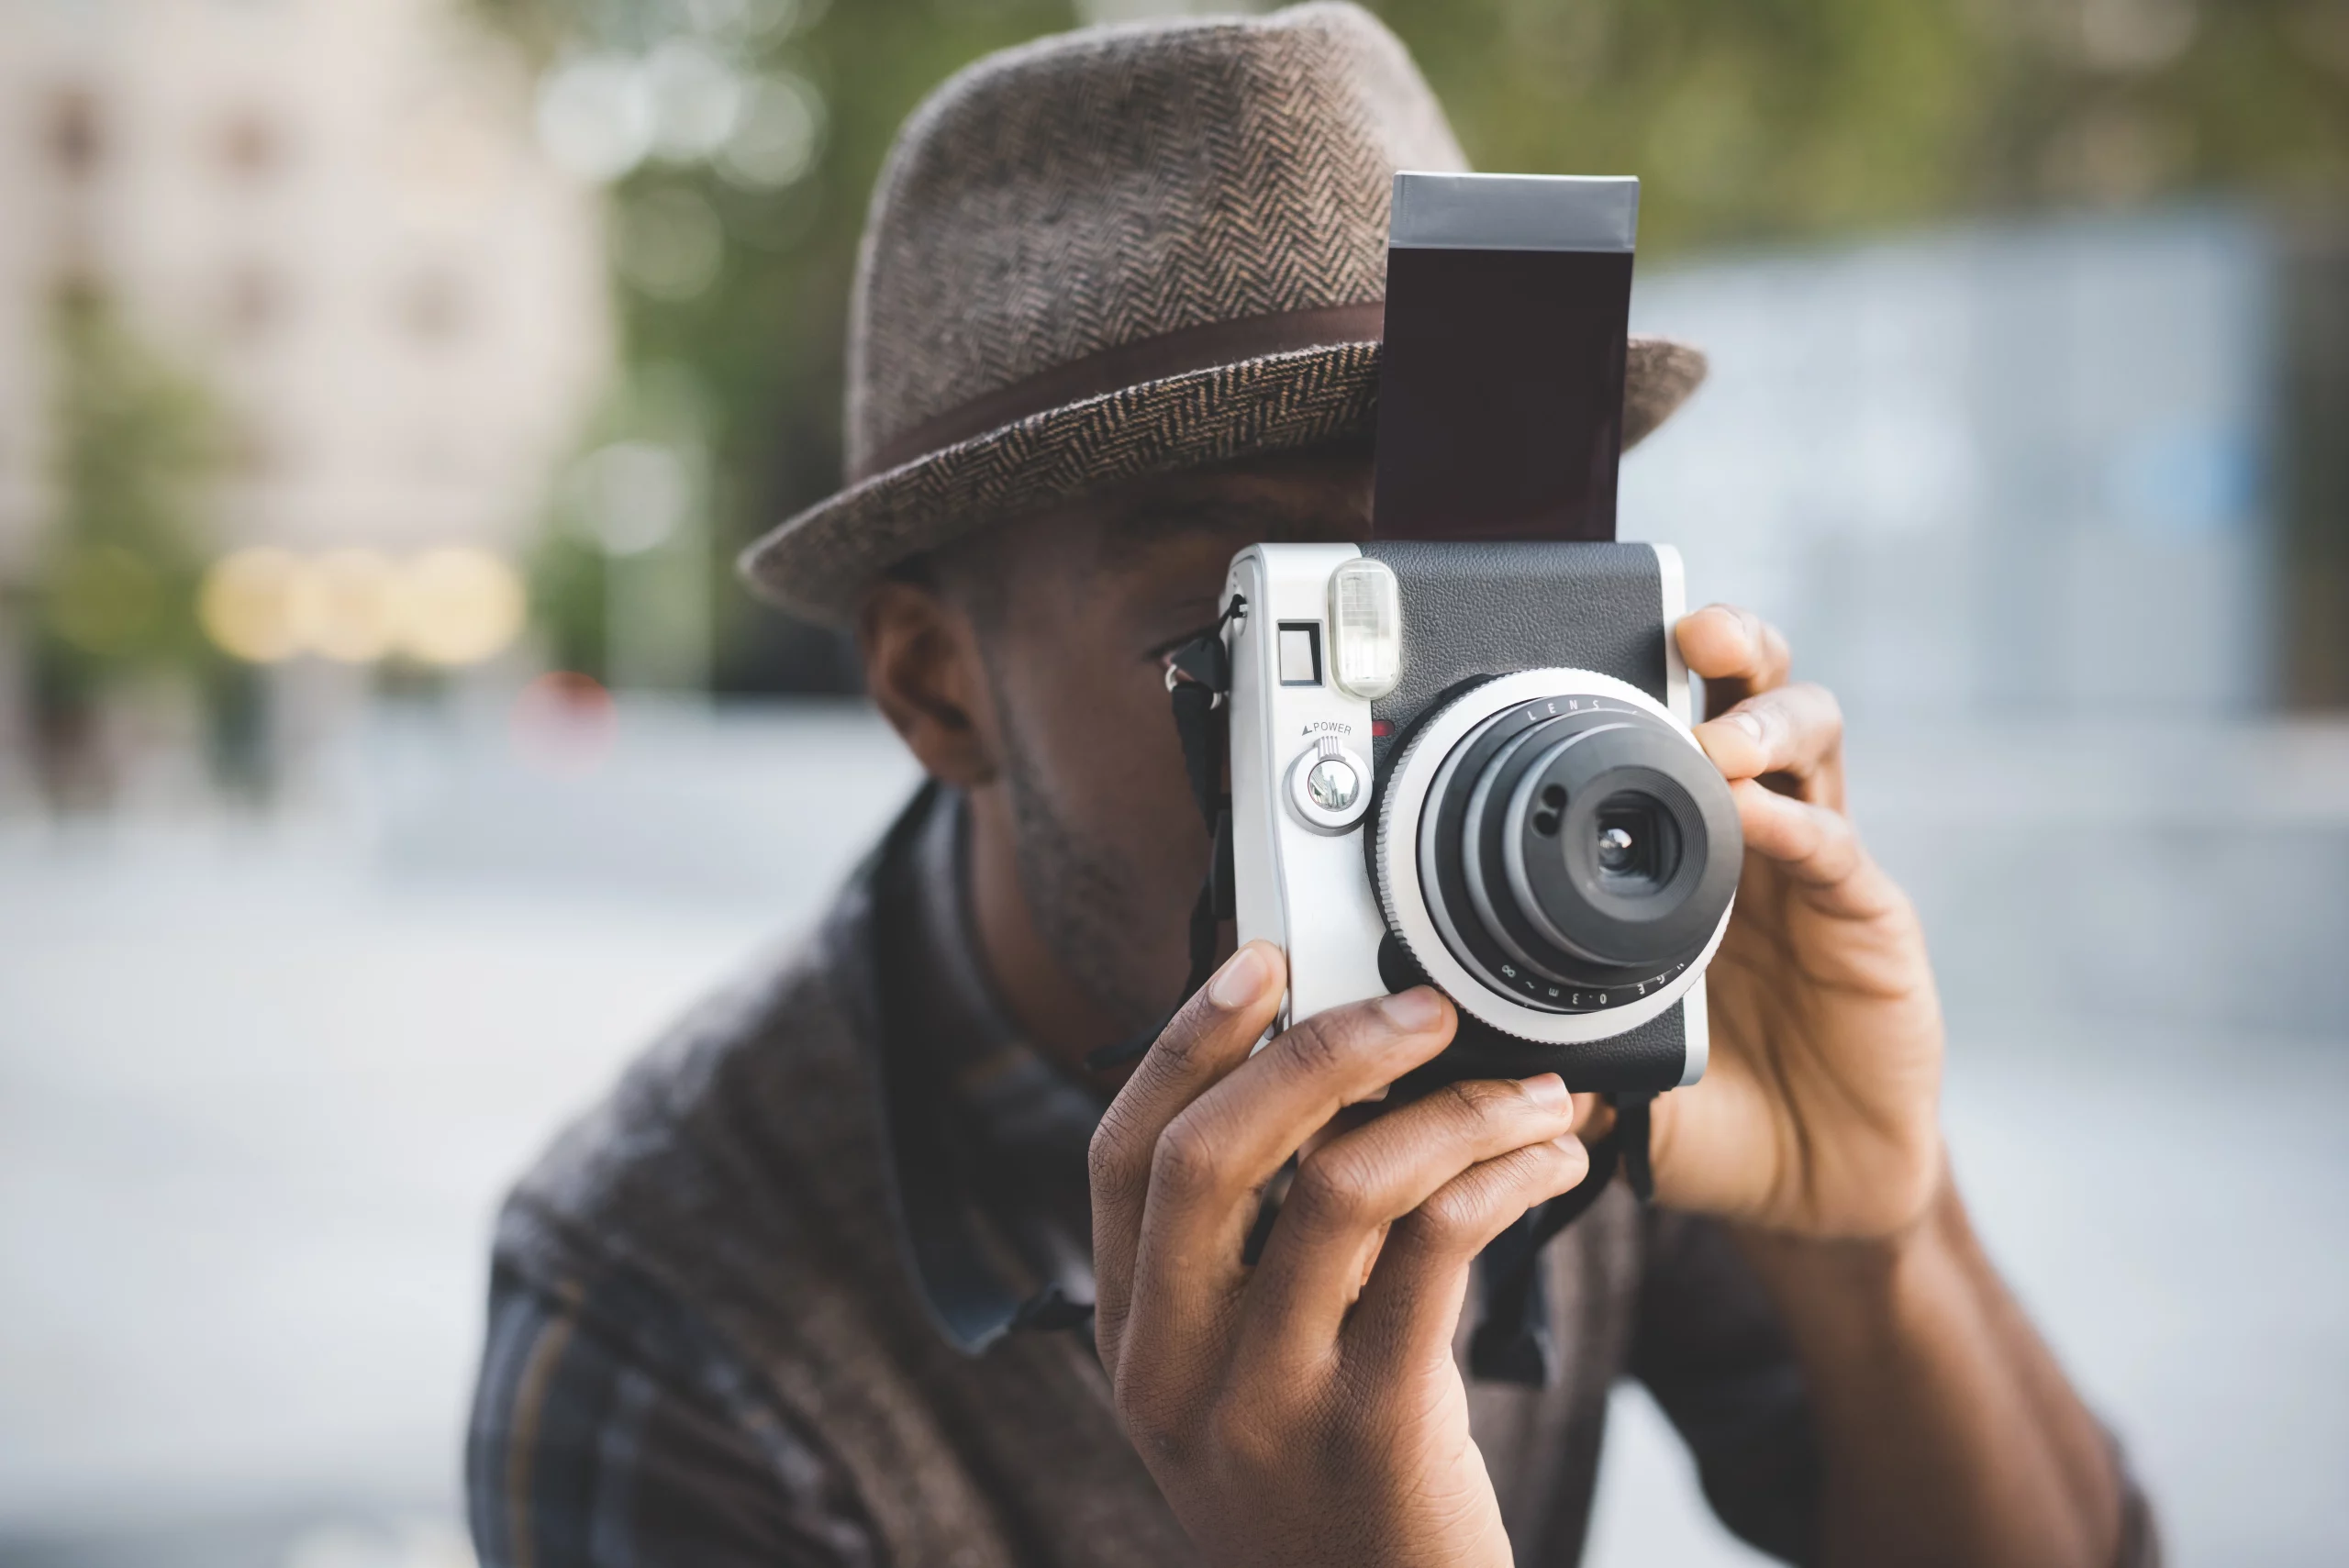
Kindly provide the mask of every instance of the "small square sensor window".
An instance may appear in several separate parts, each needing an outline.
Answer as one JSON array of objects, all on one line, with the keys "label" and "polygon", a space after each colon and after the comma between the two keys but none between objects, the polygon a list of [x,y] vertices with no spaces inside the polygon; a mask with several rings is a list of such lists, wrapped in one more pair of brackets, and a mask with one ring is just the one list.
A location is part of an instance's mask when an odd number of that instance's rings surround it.
[{"label": "small square sensor window", "polygon": [[1284,685],[1319,685],[1321,682],[1319,623],[1282,623],[1278,629],[1279,682]]}]

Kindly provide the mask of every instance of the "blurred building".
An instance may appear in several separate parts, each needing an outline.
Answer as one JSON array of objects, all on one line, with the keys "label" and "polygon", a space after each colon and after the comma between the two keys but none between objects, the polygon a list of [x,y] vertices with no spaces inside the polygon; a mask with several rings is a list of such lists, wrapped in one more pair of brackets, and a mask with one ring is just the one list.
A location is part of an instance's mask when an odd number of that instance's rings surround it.
[{"label": "blurred building", "polygon": [[1846,247],[1733,257],[1653,272],[1640,283],[1636,324],[1699,341],[1712,356],[1712,380],[1689,409],[1625,467],[1625,530],[1682,546],[1695,595],[1750,602],[1787,626],[1810,671],[1860,707],[1984,720],[2175,716],[2199,720],[2277,707],[2288,697],[2287,664],[2310,665],[2340,634],[2340,593],[2297,591],[2321,579],[2319,543],[2349,530],[2349,517],[2311,515],[2339,502],[2340,433],[2312,399],[2342,380],[2311,361],[2344,349],[2342,334],[2286,333],[2286,322],[2316,317],[2341,272],[2299,263],[2304,250],[2256,211],[2210,207],[2153,215],[1981,226]]},{"label": "blurred building", "polygon": [[54,511],[53,316],[61,290],[83,286],[107,298],[127,329],[202,391],[224,433],[220,477],[204,509],[213,552],[266,544],[305,559],[357,548],[396,565],[445,546],[481,547],[511,562],[542,517],[542,488],[612,359],[598,206],[593,189],[551,169],[531,137],[530,72],[451,0],[0,0],[0,581],[22,584]]}]

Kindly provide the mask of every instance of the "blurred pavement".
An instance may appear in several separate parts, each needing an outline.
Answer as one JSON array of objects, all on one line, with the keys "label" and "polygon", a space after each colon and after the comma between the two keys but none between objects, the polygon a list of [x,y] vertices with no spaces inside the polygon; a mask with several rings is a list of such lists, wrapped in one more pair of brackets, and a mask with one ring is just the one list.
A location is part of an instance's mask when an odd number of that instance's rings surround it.
[{"label": "blurred pavement", "polygon": [[[61,830],[0,823],[0,1563],[318,1568],[464,1562],[456,1462],[483,1299],[486,1226],[501,1188],[660,1025],[716,980],[803,928],[912,784],[893,740],[853,708],[736,711],[628,706],[607,755],[532,764],[496,727],[388,718],[336,762],[307,808],[265,823],[157,817]],[[2153,1485],[2180,1564],[2301,1565],[2349,1559],[2348,1256],[2349,1131],[2349,731],[2250,728],[1965,732],[1874,741],[1855,760],[1862,822],[1926,910],[1955,1026],[1948,1102],[1958,1170],[1994,1252]],[[1710,1524],[1652,1406],[1626,1393],[1604,1477],[1594,1564],[1753,1562]]]}]

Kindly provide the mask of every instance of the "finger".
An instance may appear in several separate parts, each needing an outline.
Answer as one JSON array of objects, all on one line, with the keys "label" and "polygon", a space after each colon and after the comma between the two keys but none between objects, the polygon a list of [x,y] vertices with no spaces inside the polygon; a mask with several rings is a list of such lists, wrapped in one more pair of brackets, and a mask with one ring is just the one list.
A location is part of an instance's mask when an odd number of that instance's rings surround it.
[{"label": "finger", "polygon": [[1745,780],[1731,785],[1746,849],[1778,864],[1800,882],[1820,888],[1850,879],[1865,859],[1864,848],[1849,818],[1838,812],[1769,791],[1755,781]]},{"label": "finger", "polygon": [[1240,1344],[1241,1362],[1271,1376],[1282,1376],[1329,1353],[1385,1230],[1473,1165],[1568,1134],[1575,1115],[1574,1100],[1556,1073],[1525,1079],[1466,1081],[1451,1084],[1341,1137],[1304,1160],[1295,1175],[1246,1295]]},{"label": "finger", "polygon": [[1314,1132],[1346,1106],[1361,1102],[1439,1053],[1451,1040],[1456,1021],[1450,1004],[1430,987],[1325,1011],[1292,1029],[1213,1084],[1170,1121],[1155,1140],[1130,1281],[1120,1359],[1182,1357],[1190,1342],[1234,1309],[1246,1277],[1241,1253],[1265,1184]]},{"label": "finger", "polygon": [[1815,911],[1842,919],[1874,920],[1893,917],[1887,937],[1909,940],[1915,927],[1914,912],[1905,895],[1868,853],[1851,820],[1841,813],[1771,793],[1751,781],[1732,785],[1747,850],[1785,869],[1799,887],[1802,897]]},{"label": "finger", "polygon": [[1204,1091],[1241,1063],[1276,1015],[1286,973],[1279,948],[1256,940],[1238,950],[1172,1019],[1105,1112],[1091,1142],[1089,1159],[1097,1296],[1096,1332],[1105,1365],[1114,1368],[1155,1148],[1165,1127]]},{"label": "finger", "polygon": [[1842,805],[1842,751],[1844,724],[1838,701],[1827,688],[1809,682],[1780,686],[1741,701],[1734,708],[1695,728],[1694,734],[1728,780],[1758,778],[1782,793],[1840,809]]},{"label": "finger", "polygon": [[1578,1140],[1564,1138],[1520,1149],[1467,1169],[1391,1228],[1355,1311],[1341,1337],[1341,1354],[1369,1366],[1388,1367],[1449,1361],[1472,1262],[1484,1247],[1533,1207],[1574,1188],[1588,1172],[1588,1153]]},{"label": "finger", "polygon": [[1753,695],[1783,684],[1790,668],[1791,653],[1782,634],[1753,612],[1716,603],[1682,618],[1675,628],[1675,637],[1688,670],[1705,679],[1708,715],[1721,713]]},{"label": "finger", "polygon": [[[1909,995],[1930,971],[1914,907],[1892,878],[1868,855],[1852,823],[1842,814],[1776,795],[1748,781],[1731,786],[1739,802],[1748,851],[1784,869],[1789,878],[1780,895],[1796,900],[1809,916],[1841,923],[1831,940],[1799,942],[1799,951],[1782,956],[1799,963],[1807,981],[1835,989],[1885,998]],[[1752,877],[1739,897],[1773,895]],[[1757,955],[1725,951],[1721,959],[1751,966]],[[1784,976],[1771,972],[1762,984],[1779,984]]]}]

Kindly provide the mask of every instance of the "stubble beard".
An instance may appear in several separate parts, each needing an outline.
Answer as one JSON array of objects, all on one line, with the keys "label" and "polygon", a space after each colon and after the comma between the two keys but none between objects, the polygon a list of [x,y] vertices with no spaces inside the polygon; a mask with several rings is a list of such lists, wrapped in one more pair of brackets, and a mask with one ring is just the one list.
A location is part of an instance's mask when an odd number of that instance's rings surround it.
[{"label": "stubble beard", "polygon": [[1008,706],[998,698],[1006,751],[1002,773],[1014,829],[1016,873],[1040,938],[1074,985],[1122,1029],[1137,1029],[1156,1021],[1172,999],[1156,995],[1140,933],[1150,929],[1151,914],[1136,868],[1113,845],[1074,828],[1033,766],[1014,726]]}]

